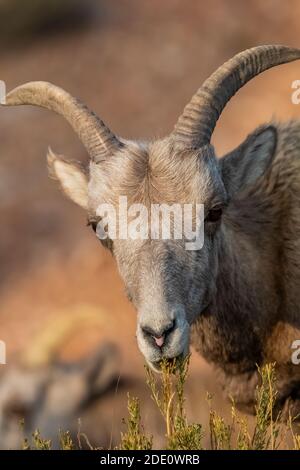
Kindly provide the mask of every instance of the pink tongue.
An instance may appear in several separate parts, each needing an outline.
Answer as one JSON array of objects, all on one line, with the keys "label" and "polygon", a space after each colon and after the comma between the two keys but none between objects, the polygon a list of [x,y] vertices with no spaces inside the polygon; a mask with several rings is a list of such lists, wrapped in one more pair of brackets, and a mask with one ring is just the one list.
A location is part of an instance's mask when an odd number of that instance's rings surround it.
[{"label": "pink tongue", "polygon": [[164,334],[163,336],[156,338],[158,337],[154,337],[156,344],[158,347],[162,347],[164,343]]}]

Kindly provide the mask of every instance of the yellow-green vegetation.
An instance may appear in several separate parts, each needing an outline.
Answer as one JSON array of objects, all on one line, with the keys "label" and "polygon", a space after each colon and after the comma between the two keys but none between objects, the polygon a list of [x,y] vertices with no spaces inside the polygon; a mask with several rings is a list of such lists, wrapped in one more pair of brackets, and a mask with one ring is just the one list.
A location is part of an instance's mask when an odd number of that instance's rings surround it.
[{"label": "yellow-green vegetation", "polygon": [[282,444],[288,431],[292,432],[292,422],[290,421],[289,425],[280,421],[280,413],[274,419],[273,411],[276,398],[275,377],[275,364],[270,364],[259,370],[261,378],[261,385],[257,387],[256,394],[256,410],[254,430],[250,433],[247,418],[238,413],[234,404],[232,402],[231,417],[231,423],[225,423],[224,419],[215,413],[211,408],[211,398],[209,398],[210,406],[210,440],[212,449],[221,450],[231,449],[244,450],[275,450]]},{"label": "yellow-green vegetation", "polygon": [[[163,362],[161,366],[162,372],[159,377],[146,367],[146,377],[152,398],[164,420],[165,426],[165,442],[164,449],[173,450],[195,450],[204,449],[203,438],[207,432],[210,439],[210,448],[214,450],[275,450],[279,448],[288,448],[287,442],[291,442],[290,449],[300,450],[300,435],[295,432],[293,420],[291,418],[286,422],[280,419],[280,413],[274,417],[273,411],[277,393],[276,387],[275,364],[269,364],[260,369],[261,382],[256,391],[256,410],[254,427],[250,430],[247,417],[240,414],[232,402],[230,421],[226,422],[212,407],[213,401],[211,396],[207,397],[209,409],[209,429],[205,431],[199,423],[190,423],[187,418],[185,408],[185,395],[184,391],[188,370],[188,358],[179,364],[174,362]],[[128,417],[123,421],[127,429],[121,433],[119,450],[152,450],[153,439],[142,426],[142,412],[140,408],[139,399],[128,395]],[[42,438],[38,430],[33,434],[31,442],[25,441],[23,445],[23,449],[51,449],[51,441]],[[82,447],[79,437],[78,444],[73,442],[69,433],[59,431],[60,448],[64,450],[71,450]],[[84,437],[87,444],[91,448],[87,437],[79,432],[77,436]],[[208,406],[204,402],[203,406]]]},{"label": "yellow-green vegetation", "polygon": [[[294,449],[300,449],[300,436],[294,432],[294,424],[291,419],[286,423],[281,420],[280,412],[274,418],[273,411],[277,395],[276,388],[275,364],[269,364],[260,369],[261,382],[256,391],[256,411],[254,428],[250,431],[247,417],[240,414],[232,401],[230,422],[226,422],[212,407],[213,401],[211,396],[207,397],[209,409],[209,429],[205,432],[201,424],[188,422],[185,410],[185,399],[184,388],[188,371],[188,359],[175,367],[175,363],[163,363],[161,378],[156,377],[147,367],[147,381],[152,397],[165,421],[166,441],[164,448],[168,449],[193,450],[204,449],[202,442],[205,433],[209,432],[210,442],[210,448],[214,450],[275,450],[281,447],[287,448],[288,436],[290,436]],[[140,410],[136,409],[136,415],[140,424]],[[129,410],[132,405],[131,399],[129,399]],[[139,406],[137,401],[134,406]],[[151,442],[148,436],[148,443]]]},{"label": "yellow-green vegetation", "polygon": [[148,436],[144,434],[144,430],[141,424],[141,418],[139,402],[138,398],[131,398],[128,394],[128,410],[129,416],[126,421],[123,422],[127,425],[127,430],[125,433],[121,433],[121,442],[120,449],[125,450],[148,450],[152,449],[152,436]]},{"label": "yellow-green vegetation", "polygon": [[203,448],[201,442],[203,437],[201,424],[188,423],[185,411],[185,403],[184,386],[186,381],[188,370],[188,358],[177,366],[175,362],[162,362],[161,367],[162,369],[161,382],[159,383],[157,378],[149,368],[146,368],[147,379],[147,383],[150,389],[152,397],[164,419],[166,427],[166,449],[190,450],[194,450]]}]

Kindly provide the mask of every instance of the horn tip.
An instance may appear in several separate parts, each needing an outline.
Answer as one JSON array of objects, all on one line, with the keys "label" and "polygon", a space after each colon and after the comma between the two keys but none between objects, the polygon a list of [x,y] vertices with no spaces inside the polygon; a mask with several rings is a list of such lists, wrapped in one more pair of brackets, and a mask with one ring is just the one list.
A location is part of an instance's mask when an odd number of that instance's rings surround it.
[{"label": "horn tip", "polygon": [[1,80],[0,81],[0,105],[6,105],[6,85],[5,81]]}]

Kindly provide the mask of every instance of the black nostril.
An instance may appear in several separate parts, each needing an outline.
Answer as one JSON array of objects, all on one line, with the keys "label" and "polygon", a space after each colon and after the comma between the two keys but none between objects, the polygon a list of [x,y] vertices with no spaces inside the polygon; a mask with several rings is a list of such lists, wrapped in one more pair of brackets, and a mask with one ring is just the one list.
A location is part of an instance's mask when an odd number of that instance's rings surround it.
[{"label": "black nostril", "polygon": [[166,328],[163,334],[166,336],[168,335],[174,330],[176,322],[174,321],[176,320],[173,320],[170,325]]},{"label": "black nostril", "polygon": [[155,330],[152,328],[146,325],[142,326],[141,328],[144,334],[149,337],[153,338],[157,346],[161,347],[164,343],[167,336],[170,335],[175,328],[176,324],[175,320],[171,322],[163,328],[159,330]]}]

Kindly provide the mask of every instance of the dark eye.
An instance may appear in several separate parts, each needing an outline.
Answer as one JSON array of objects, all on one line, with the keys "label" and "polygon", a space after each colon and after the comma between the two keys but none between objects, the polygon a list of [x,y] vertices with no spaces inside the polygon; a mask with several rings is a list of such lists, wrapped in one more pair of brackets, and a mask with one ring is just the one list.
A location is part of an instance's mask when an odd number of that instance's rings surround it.
[{"label": "dark eye", "polygon": [[89,220],[87,223],[88,226],[92,226],[90,227],[92,228],[94,232],[96,232],[98,223],[98,221],[93,220]]},{"label": "dark eye", "polygon": [[94,232],[96,232],[97,228],[97,222],[93,222],[90,224]]},{"label": "dark eye", "polygon": [[[108,238],[104,238],[104,239],[98,237],[102,245],[106,248],[113,252],[113,242],[112,240]],[[97,232],[97,228],[99,223],[101,219],[97,219],[99,220],[88,220],[87,224],[89,227],[90,225],[92,229],[98,236]]]},{"label": "dark eye", "polygon": [[222,215],[222,208],[215,208],[209,210],[207,215],[205,219],[206,222],[215,222],[219,221]]}]

